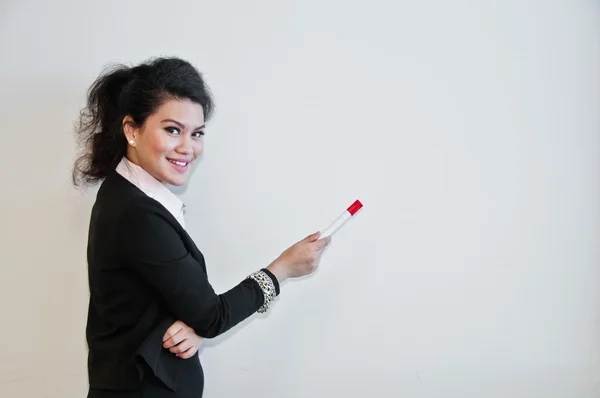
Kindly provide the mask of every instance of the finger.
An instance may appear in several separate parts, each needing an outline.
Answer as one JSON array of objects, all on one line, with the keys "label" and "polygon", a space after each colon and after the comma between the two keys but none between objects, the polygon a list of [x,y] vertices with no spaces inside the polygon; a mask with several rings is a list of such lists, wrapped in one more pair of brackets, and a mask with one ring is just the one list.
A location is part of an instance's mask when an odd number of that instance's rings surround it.
[{"label": "finger", "polygon": [[192,342],[188,339],[185,339],[177,345],[169,348],[169,351],[174,354],[182,353],[186,351],[193,346]]},{"label": "finger", "polygon": [[330,236],[323,238],[318,241],[320,244],[321,242],[321,247],[325,247],[329,245],[332,239],[332,237]]},{"label": "finger", "polygon": [[300,242],[313,242],[317,240],[321,233],[320,231],[317,232],[307,236]]},{"label": "finger", "polygon": [[[190,358],[195,355],[198,351],[204,340],[204,339],[196,335],[190,338],[179,344],[178,348],[180,352],[174,354],[178,357],[183,358]],[[184,348],[188,346],[190,347],[188,349]]]},{"label": "finger", "polygon": [[163,342],[164,342],[176,335],[182,328],[183,330],[184,323],[178,320],[169,327],[165,333],[163,337]]},{"label": "finger", "polygon": [[176,354],[177,357],[184,359],[188,359],[192,357],[198,352],[198,348],[194,346],[192,346],[186,351],[182,353]]},{"label": "finger", "polygon": [[163,347],[166,348],[170,348],[177,345],[183,341],[187,338],[186,329],[181,329],[180,331],[175,334],[175,335],[163,342]]},{"label": "finger", "polygon": [[317,240],[318,241],[314,242],[316,251],[317,250],[322,250],[330,244],[332,238],[330,236]]}]

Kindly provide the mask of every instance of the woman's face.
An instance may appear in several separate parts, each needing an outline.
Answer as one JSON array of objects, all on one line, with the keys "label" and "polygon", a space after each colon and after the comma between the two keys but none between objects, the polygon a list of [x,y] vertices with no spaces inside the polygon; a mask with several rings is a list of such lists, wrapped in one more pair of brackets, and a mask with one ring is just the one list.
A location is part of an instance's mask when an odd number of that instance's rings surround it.
[{"label": "woman's face", "polygon": [[142,168],[155,178],[163,183],[178,186],[184,185],[188,180],[193,162],[201,155],[203,149],[204,119],[204,114],[202,106],[189,100],[178,100],[170,99],[163,103],[155,113],[149,116],[141,127],[136,128],[133,123],[127,123],[133,119],[128,117],[124,119],[123,127],[128,143],[127,158]]}]

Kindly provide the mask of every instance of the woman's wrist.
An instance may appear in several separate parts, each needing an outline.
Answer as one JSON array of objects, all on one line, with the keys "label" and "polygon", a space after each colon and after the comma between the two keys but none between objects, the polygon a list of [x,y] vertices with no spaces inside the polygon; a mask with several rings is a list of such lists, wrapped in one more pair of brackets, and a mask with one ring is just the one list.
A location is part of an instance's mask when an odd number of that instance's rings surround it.
[{"label": "woman's wrist", "polygon": [[280,284],[288,278],[288,277],[285,264],[279,259],[276,259],[270,264],[265,268],[270,271],[277,279],[278,283]]},{"label": "woman's wrist", "polygon": [[280,286],[279,281],[275,275],[268,269],[266,268],[262,268],[261,271],[265,273],[269,278],[272,282],[275,289],[275,296],[278,296],[280,293]]}]

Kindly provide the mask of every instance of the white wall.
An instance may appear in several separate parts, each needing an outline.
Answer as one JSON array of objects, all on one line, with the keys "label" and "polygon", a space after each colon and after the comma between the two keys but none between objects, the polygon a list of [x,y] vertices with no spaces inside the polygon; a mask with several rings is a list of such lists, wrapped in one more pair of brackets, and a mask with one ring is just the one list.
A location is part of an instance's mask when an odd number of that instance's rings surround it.
[{"label": "white wall", "polygon": [[320,1],[122,2],[15,1],[0,4],[0,108],[3,182],[0,210],[0,397],[83,397],[87,390],[84,329],[88,298],[85,257],[86,231],[94,192],[80,193],[68,181],[74,154],[73,126],[89,85],[106,64],[113,61],[132,63],[157,55],[178,55],[191,61],[204,72],[219,107],[206,137],[206,154],[184,196],[190,232],[207,257],[211,281],[219,292],[227,289],[302,237],[325,226],[357,197],[366,205],[362,212],[338,233],[316,276],[285,284],[281,297],[268,317],[254,317],[223,337],[207,343],[201,353],[207,381],[205,397],[329,397],[600,398],[599,246],[600,152],[600,23],[598,2],[586,0],[542,1]]}]

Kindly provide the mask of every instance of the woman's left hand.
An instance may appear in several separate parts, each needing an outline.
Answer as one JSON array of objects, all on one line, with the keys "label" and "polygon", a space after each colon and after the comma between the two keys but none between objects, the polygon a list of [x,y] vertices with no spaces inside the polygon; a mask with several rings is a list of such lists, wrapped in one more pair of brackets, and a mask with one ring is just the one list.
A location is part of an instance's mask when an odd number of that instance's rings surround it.
[{"label": "woman's left hand", "polygon": [[204,339],[203,337],[196,335],[194,330],[181,321],[178,320],[167,329],[163,338],[163,347],[180,358],[187,359],[195,355],[199,349]]}]

